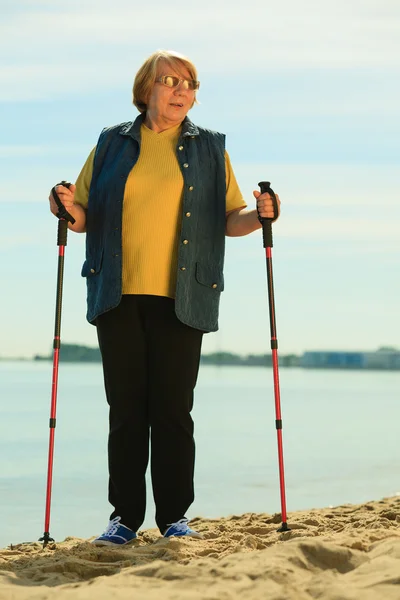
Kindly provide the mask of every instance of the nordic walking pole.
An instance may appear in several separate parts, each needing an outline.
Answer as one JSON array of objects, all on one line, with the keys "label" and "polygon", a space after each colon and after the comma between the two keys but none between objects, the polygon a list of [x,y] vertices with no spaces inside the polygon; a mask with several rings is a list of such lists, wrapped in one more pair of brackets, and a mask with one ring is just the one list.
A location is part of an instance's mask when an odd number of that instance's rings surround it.
[{"label": "nordic walking pole", "polygon": [[[55,540],[50,537],[50,516],[53,466],[54,446],[54,441],[56,422],[56,412],[59,358],[61,321],[62,295],[63,283],[65,246],[67,245],[68,222],[74,224],[75,220],[68,212],[61,202],[56,192],[55,187],[52,187],[52,193],[53,197],[58,207],[58,228],[57,245],[59,246],[57,283],[56,298],[55,325],[53,347],[53,367],[50,418],[49,427],[50,427],[48,461],[47,485],[45,519],[44,534],[38,541],[43,541],[43,548],[50,542]],[[62,185],[69,188],[71,184],[64,181],[57,185]]]},{"label": "nordic walking pole", "polygon": [[269,306],[272,358],[274,385],[277,436],[278,446],[279,471],[280,485],[282,526],[278,529],[278,532],[290,531],[287,522],[285,484],[282,433],[282,421],[280,401],[279,375],[278,360],[278,343],[276,329],[275,308],[273,278],[272,259],[272,248],[273,244],[272,231],[272,222],[278,215],[278,204],[275,194],[270,186],[270,182],[259,182],[261,193],[269,193],[273,201],[274,213],[274,219],[259,217],[260,222],[262,223],[263,237],[263,245],[266,251],[266,257],[267,275]]}]

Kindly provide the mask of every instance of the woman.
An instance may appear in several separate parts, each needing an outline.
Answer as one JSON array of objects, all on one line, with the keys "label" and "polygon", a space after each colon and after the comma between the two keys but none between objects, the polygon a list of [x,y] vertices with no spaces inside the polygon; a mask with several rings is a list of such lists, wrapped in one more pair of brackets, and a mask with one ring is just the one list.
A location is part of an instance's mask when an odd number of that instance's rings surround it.
[{"label": "woman", "polygon": [[[93,543],[100,545],[121,545],[133,540],[144,519],[146,502],[145,475],[149,458],[149,438],[151,442],[151,472],[157,524],[162,536],[201,536],[191,528],[185,515],[194,498],[193,483],[195,449],[191,414],[203,333],[218,330],[218,311],[223,282],[225,236],[245,235],[261,227],[258,216],[272,218],[274,214],[271,196],[254,191],[258,210],[247,211],[225,149],[225,136],[196,126],[186,116],[194,104],[199,86],[195,65],[183,55],[168,51],[158,51],[147,59],[136,75],[133,90],[133,102],[140,112],[137,120],[104,129],[81,172],[74,187],[57,186],[59,198],[77,222],[69,229],[86,233],[86,259],[81,273],[87,278],[88,321],[96,326],[102,357],[106,395],[109,406],[109,501],[114,508],[107,529]],[[51,212],[57,214],[57,206],[50,194]]]}]

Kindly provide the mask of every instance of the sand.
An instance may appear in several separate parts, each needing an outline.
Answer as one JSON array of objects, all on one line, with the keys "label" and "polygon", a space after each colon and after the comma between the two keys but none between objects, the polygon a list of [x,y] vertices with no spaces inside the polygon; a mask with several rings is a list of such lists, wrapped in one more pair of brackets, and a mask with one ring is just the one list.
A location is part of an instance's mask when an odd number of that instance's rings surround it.
[{"label": "sand", "polygon": [[400,495],[359,505],[348,505],[289,513],[288,522],[293,531],[277,533],[280,522],[280,515],[250,513],[217,519],[192,518],[191,525],[204,534],[204,539],[184,538],[163,539],[156,529],[144,530],[132,544],[120,548],[95,547],[87,540],[70,537],[44,549],[40,543],[14,545],[0,551],[0,600],[48,599],[67,600],[95,599],[198,600],[262,599],[267,600],[400,600]]}]

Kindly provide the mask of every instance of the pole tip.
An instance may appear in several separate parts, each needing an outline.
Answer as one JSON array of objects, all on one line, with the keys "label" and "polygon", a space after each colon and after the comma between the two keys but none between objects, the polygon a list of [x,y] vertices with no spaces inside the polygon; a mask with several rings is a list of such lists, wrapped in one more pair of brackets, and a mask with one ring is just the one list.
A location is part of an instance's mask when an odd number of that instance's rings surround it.
[{"label": "pole tip", "polygon": [[50,536],[49,532],[44,532],[43,536],[40,538],[39,539],[40,542],[43,542],[43,548],[45,548],[49,542],[54,542],[55,540],[51,537]]}]

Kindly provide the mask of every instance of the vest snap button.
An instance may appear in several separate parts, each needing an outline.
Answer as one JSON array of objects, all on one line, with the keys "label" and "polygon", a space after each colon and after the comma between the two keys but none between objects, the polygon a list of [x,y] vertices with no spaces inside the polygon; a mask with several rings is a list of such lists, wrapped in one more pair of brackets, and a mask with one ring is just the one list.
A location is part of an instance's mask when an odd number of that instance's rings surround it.
[{"label": "vest snap button", "polygon": [[191,215],[190,211],[189,213],[188,211],[185,215],[186,217],[190,217]]},{"label": "vest snap button", "polygon": [[184,168],[188,168],[189,164],[188,166],[188,163],[184,163],[183,166]]},{"label": "vest snap button", "polygon": [[181,151],[185,148],[181,145],[181,147],[180,145],[178,149]]},{"label": "vest snap button", "polygon": [[193,191],[194,187],[192,186],[190,186],[189,189],[189,191]]},{"label": "vest snap button", "polygon": [[184,239],[186,240],[183,240],[183,244],[186,245],[189,243],[188,240]]},{"label": "vest snap button", "polygon": [[93,275],[96,271],[94,270],[96,269],[91,268],[90,271]]},{"label": "vest snap button", "polygon": [[217,288],[217,284],[215,282],[212,286],[212,288],[216,289]]},{"label": "vest snap button", "polygon": [[185,271],[187,269],[185,267],[181,267],[180,269],[181,271]]}]

